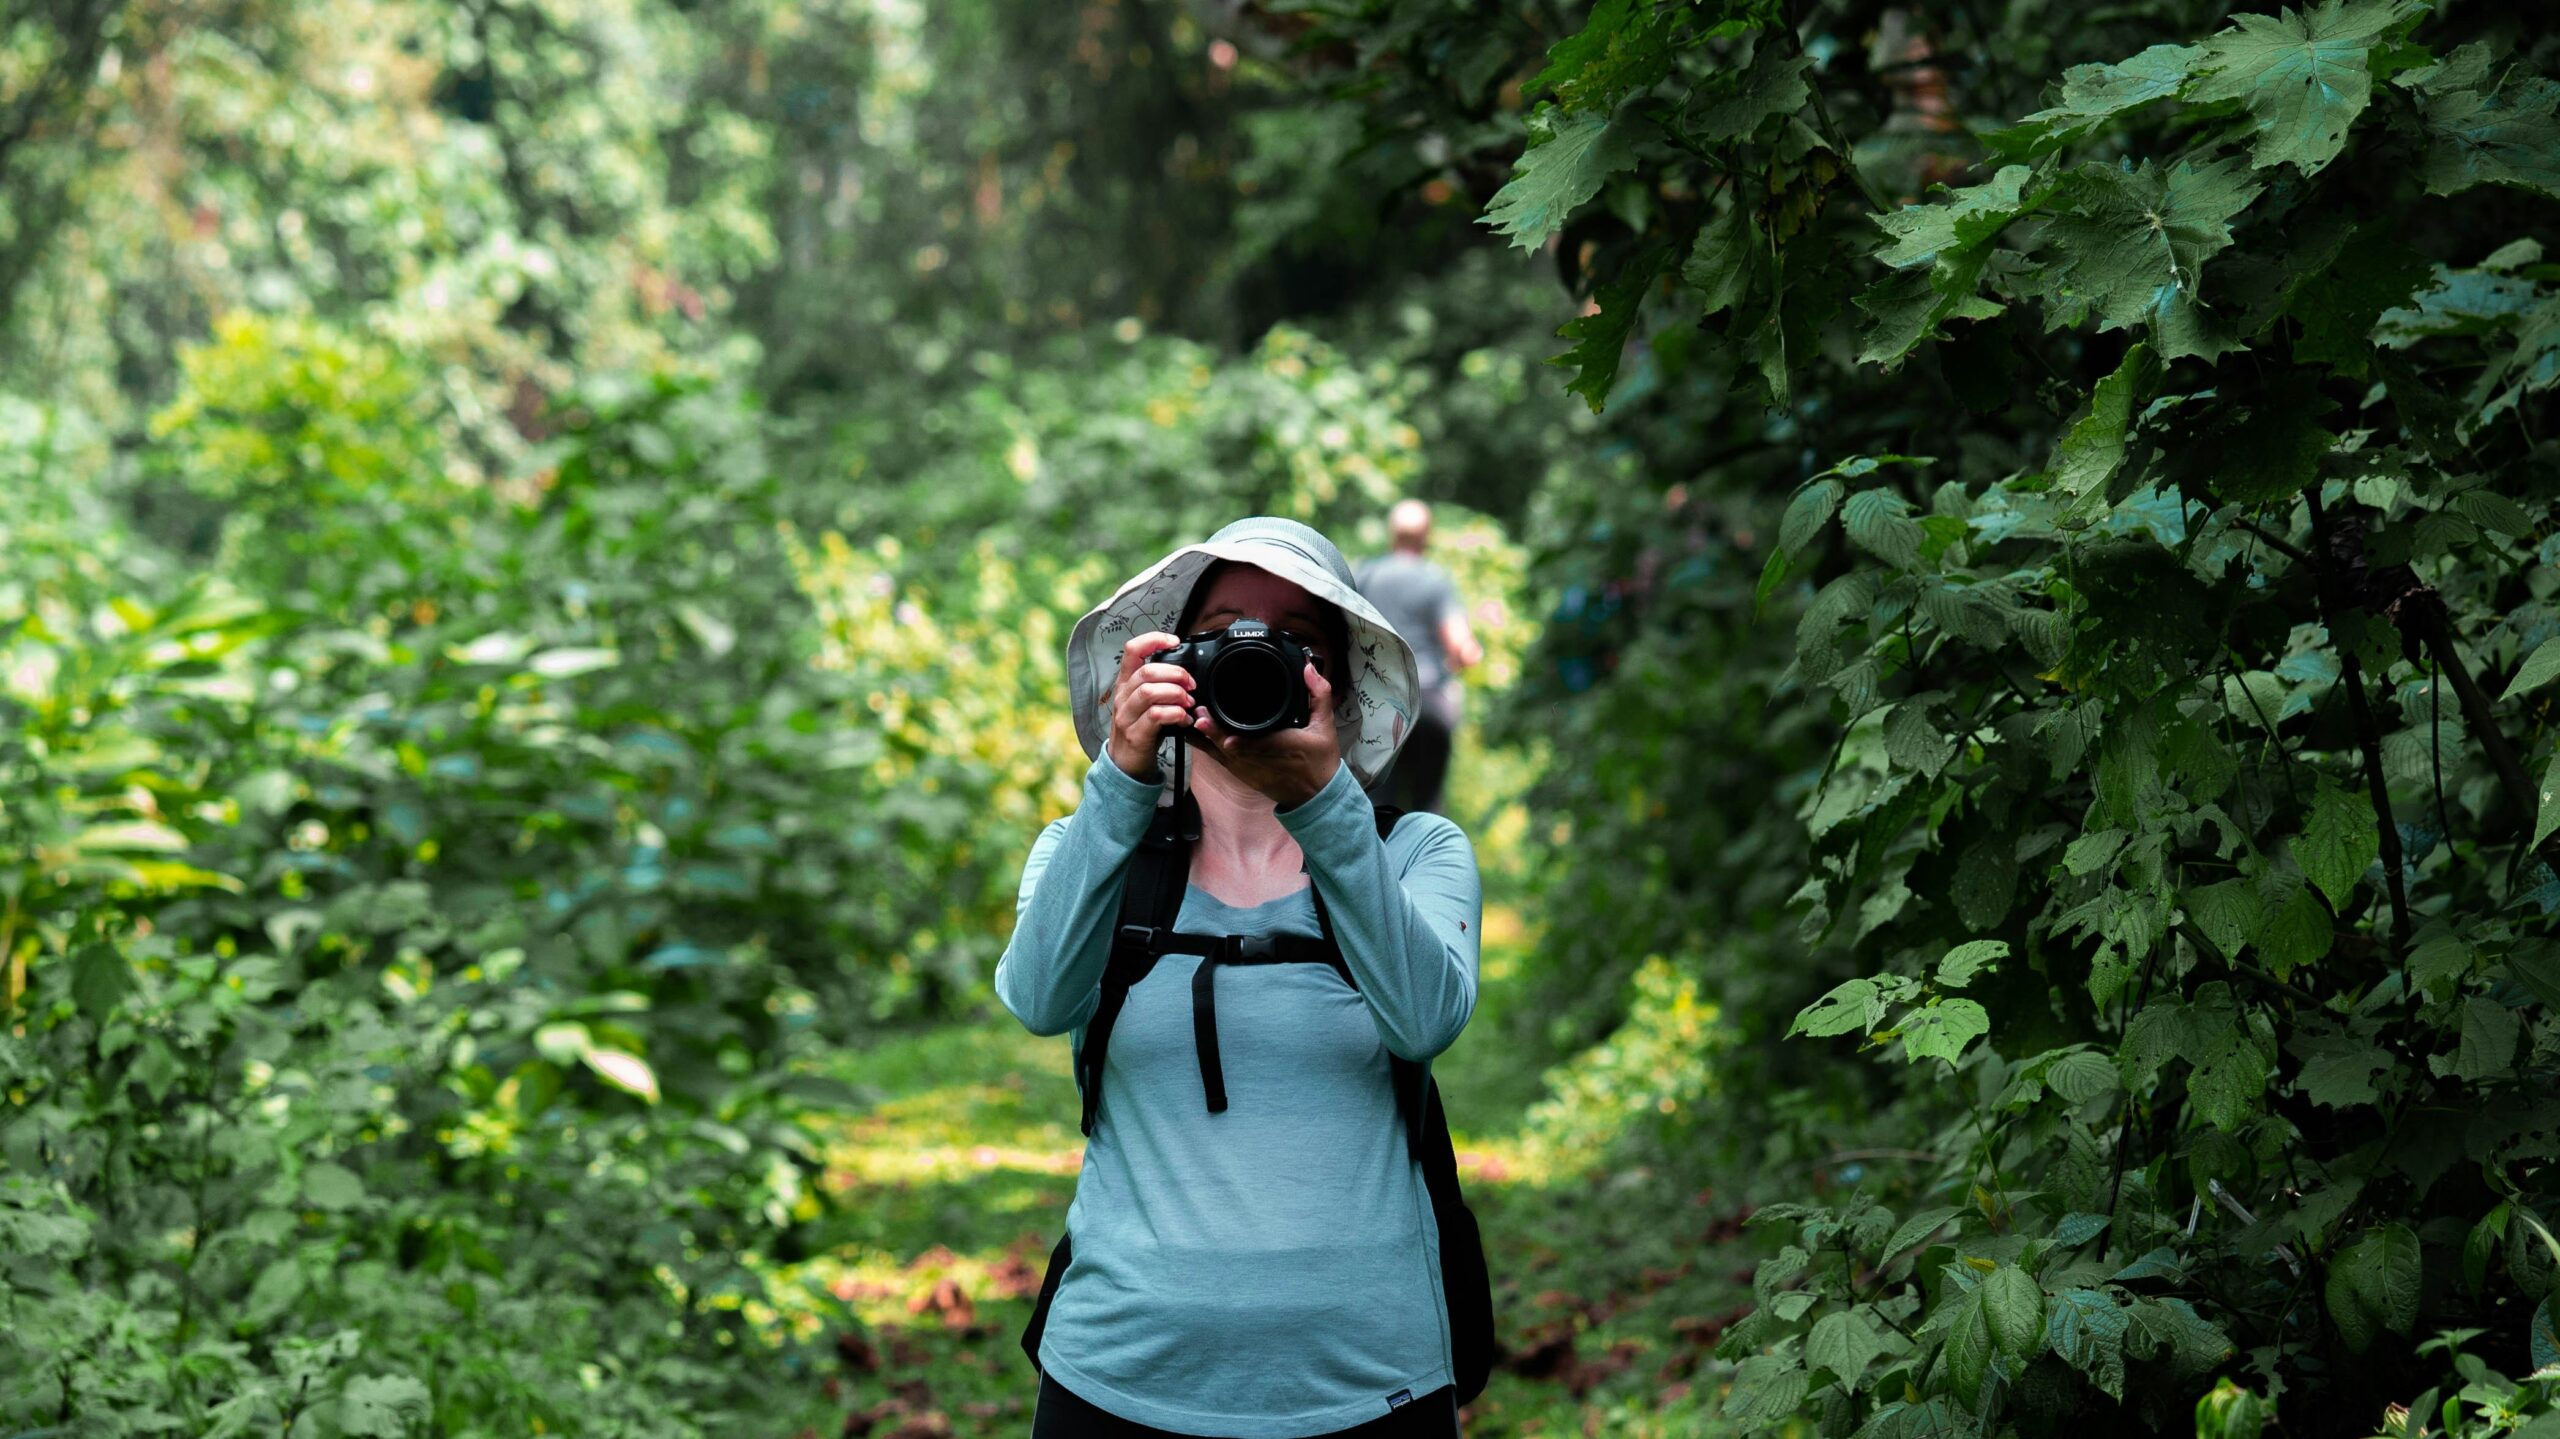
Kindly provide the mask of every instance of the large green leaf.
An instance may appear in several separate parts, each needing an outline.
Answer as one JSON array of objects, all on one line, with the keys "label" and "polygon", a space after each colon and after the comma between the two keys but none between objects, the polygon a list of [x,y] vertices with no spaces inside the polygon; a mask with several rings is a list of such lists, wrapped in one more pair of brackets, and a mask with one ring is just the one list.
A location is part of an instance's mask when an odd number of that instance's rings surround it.
[{"label": "large green leaf", "polygon": [[1970,1041],[1990,1031],[1989,1017],[1981,1004],[1964,998],[1943,999],[1905,1013],[1897,1025],[1908,1063],[1934,1057],[1956,1064]]},{"label": "large green leaf", "polygon": [[2506,1073],[2513,1063],[2522,1023],[2516,1013],[2486,997],[2475,995],[2464,1001],[2455,1072],[2466,1081],[2476,1082]]},{"label": "large green leaf", "polygon": [[404,1439],[413,1432],[413,1424],[427,1419],[433,1397],[425,1385],[408,1375],[361,1376],[348,1380],[339,1402],[338,1431],[352,1439]]},{"label": "large green leaf", "polygon": [[2270,1073],[2267,1057],[2241,1028],[2226,1031],[2221,1041],[2206,1049],[2188,1076],[2188,1095],[2198,1114],[2224,1133],[2236,1132],[2256,1116],[2258,1102],[2265,1090]]},{"label": "large green leaf", "polygon": [[1628,94],[1654,84],[1668,73],[1673,57],[1663,32],[1675,12],[1672,8],[1634,0],[1598,0],[1580,30],[1549,48],[1546,65],[1523,89],[1529,97],[1550,93],[1569,110],[1607,108]]},{"label": "large green leaf", "polygon": [[1949,318],[1983,319],[1999,312],[2000,306],[1976,293],[1999,233],[2038,203],[2042,189],[2030,194],[2026,188],[2034,172],[2025,165],[2005,166],[1981,185],[1954,190],[1938,187],[1946,198],[1875,217],[1887,237],[1876,258],[1901,273],[1882,280],[1859,296],[1857,303],[1869,316],[1860,362],[1894,365]]},{"label": "large green leaf", "polygon": [[2054,1293],[2047,1311],[2046,1339],[2053,1351],[2089,1379],[2101,1392],[2120,1400],[2124,1392],[2125,1369],[2123,1347],[2129,1328],[2129,1316],[2108,1290],[2070,1289]]},{"label": "large green leaf", "polygon": [[1811,1369],[1829,1370],[1844,1388],[1854,1392],[1866,1369],[1886,1347],[1869,1318],[1866,1305],[1827,1314],[1815,1323],[1804,1344],[1804,1363]]},{"label": "large green leaf", "polygon": [[1810,1387],[1810,1375],[1793,1356],[1762,1354],[1745,1359],[1738,1368],[1724,1404],[1724,1417],[1747,1430],[1773,1425],[1793,1414]]},{"label": "large green leaf", "polygon": [[1549,363],[1570,368],[1575,372],[1566,389],[1583,396],[1594,414],[1603,409],[1620,367],[1629,337],[1646,297],[1672,257],[1667,242],[1656,240],[1626,260],[1618,272],[1597,291],[1595,311],[1569,321],[1557,331],[1560,337],[1576,342],[1569,351],[1550,358]]},{"label": "large green leaf", "polygon": [[2532,848],[2539,848],[2545,839],[2560,827],[2560,749],[2555,749],[2543,775],[2538,791],[2537,816],[2528,845]]},{"label": "large green leaf", "polygon": [[2209,488],[2221,499],[2232,504],[2261,505],[2288,503],[2318,479],[2322,462],[2336,441],[2323,419],[2327,404],[2294,385],[2284,385],[2250,403],[2244,413],[2207,437],[2210,447]]},{"label": "large green leaf", "polygon": [[2354,1353],[2364,1353],[2385,1330],[2406,1335],[2415,1321],[2421,1276],[2421,1259],[2417,1235],[2405,1225],[2392,1223],[2371,1231],[2332,1260],[2325,1288],[2326,1303],[2342,1339]]},{"label": "large green leaf", "polygon": [[70,957],[72,998],[79,1011],[94,1021],[103,1021],[134,988],[131,962],[110,943],[97,942],[84,945]]},{"label": "large green leaf", "polygon": [[2426,186],[2431,193],[2450,196],[2483,184],[2507,185],[2560,196],[2560,84],[2533,74],[2490,76],[2496,63],[2486,42],[2476,42],[2456,48],[2443,62],[2408,72],[2395,80],[2418,91],[2430,141],[2425,167]]},{"label": "large green leaf", "polygon": [[2044,1293],[2034,1279],[2018,1266],[2003,1264],[1986,1276],[1978,1290],[1993,1345],[2003,1357],[2022,1362],[2033,1357],[2044,1346]]},{"label": "large green leaf", "polygon": [[1768,255],[1760,229],[1749,206],[1737,200],[1702,228],[1682,269],[1682,280],[1699,293],[1702,315],[1711,316],[1740,303],[1756,289],[1767,283]]},{"label": "large green leaf", "polygon": [[1935,982],[1945,988],[1963,988],[1980,974],[1993,968],[2010,953],[2008,942],[2000,940],[1975,940],[1953,947],[1940,961],[1935,972]]},{"label": "large green leaf", "polygon": [[2060,180],[2042,244],[2052,260],[2035,282],[2047,305],[2048,327],[2057,329],[2094,319],[2101,330],[2148,328],[2160,358],[2211,357],[2238,344],[2206,323],[2204,263],[2233,243],[2230,224],[2263,189],[2237,157],[2204,164],[2182,161],[2164,171],[2147,161],[2129,170],[2098,164],[2083,165]]},{"label": "large green leaf", "polygon": [[2379,855],[2380,839],[2371,802],[2364,796],[2323,781],[2292,850],[2305,875],[2328,897],[2333,908],[2344,911],[2354,888]]},{"label": "large green leaf", "polygon": [[1524,250],[1534,250],[1562,228],[1573,212],[1595,195],[1609,175],[1633,165],[1636,158],[1626,131],[1608,114],[1546,112],[1543,117],[1544,133],[1521,155],[1511,179],[1498,191],[1479,220]]},{"label": "large green leaf", "polygon": [[2209,40],[2188,98],[2198,102],[2240,99],[2252,117],[2255,141],[2251,161],[2260,168],[2289,163],[2306,175],[2318,172],[2343,150],[2347,132],[2369,102],[2372,79],[2368,53],[2397,23],[2419,10],[2411,0],[2325,0],[2310,12],[2285,11],[2282,16],[2242,15]]},{"label": "large green leaf", "polygon": [[1878,1255],[1879,1264],[1890,1261],[1912,1245],[1926,1238],[1949,1221],[1958,1217],[1966,1211],[1957,1206],[1939,1206],[1924,1210],[1909,1217],[1895,1231]]},{"label": "large green leaf", "polygon": [[2329,1036],[2298,1042],[2304,1061],[2296,1080],[2295,1091],[2315,1104],[2336,1108],[2374,1104],[2380,1096],[2375,1081],[2392,1071],[2392,1057],[2368,1038],[2350,1034]]},{"label": "large green leaf", "polygon": [[2184,892],[2180,901],[2204,933],[2225,956],[2236,956],[2253,940],[2268,917],[2255,881],[2244,879],[2232,879]]},{"label": "large green leaf", "polygon": [[1788,1033],[1822,1037],[1872,1029],[1884,1019],[1885,1005],[1875,981],[1863,977],[1845,981],[1800,1011],[1791,1023]]},{"label": "large green leaf", "polygon": [[1990,146],[2003,153],[2036,154],[2071,143],[2122,112],[2176,95],[2208,52],[2201,46],[2159,44],[2116,64],[2079,64],[2064,71],[2057,104],[2027,116],[2011,128],[1985,137]]},{"label": "large green leaf", "polygon": [[1940,1301],[1955,1306],[1947,1326],[1944,1353],[1949,1381],[1959,1401],[1970,1407],[1979,1407],[1979,1396],[1997,1353],[1991,1322],[1984,1305],[1980,1286]]},{"label": "large green leaf", "polygon": [[1809,102],[1811,92],[1804,78],[1812,59],[1769,40],[1763,43],[1750,66],[1721,85],[1704,87],[1690,114],[1687,131],[1697,142],[1720,143],[1749,138],[1772,116],[1795,114]]},{"label": "large green leaf", "polygon": [[2542,642],[2530,653],[2500,696],[2501,700],[2509,699],[2547,683],[2560,674],[2560,638],[2551,638]]},{"label": "large green leaf", "polygon": [[2065,431],[2054,452],[2055,492],[2065,498],[2064,511],[2071,512],[2091,495],[2102,494],[2123,461],[2127,448],[2128,434],[2136,404],[2145,399],[2158,371],[2149,347],[2138,342],[2130,347],[2117,368],[2093,387],[2087,412]]}]

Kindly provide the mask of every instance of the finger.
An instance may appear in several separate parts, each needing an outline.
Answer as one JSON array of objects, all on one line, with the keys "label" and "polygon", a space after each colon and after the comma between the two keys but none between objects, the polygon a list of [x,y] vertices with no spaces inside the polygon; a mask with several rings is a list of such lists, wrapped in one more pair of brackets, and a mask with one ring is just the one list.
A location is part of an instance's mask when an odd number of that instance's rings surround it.
[{"label": "finger", "polygon": [[1190,670],[1176,664],[1150,662],[1139,667],[1131,677],[1142,682],[1161,682],[1181,684],[1187,690],[1196,684],[1196,679]]},{"label": "finger", "polygon": [[1140,706],[1171,706],[1189,710],[1191,696],[1188,688],[1177,683],[1165,682],[1150,682],[1135,685],[1130,693]]},{"label": "finger", "polygon": [[1179,700],[1161,697],[1151,700],[1133,697],[1117,725],[1121,732],[1140,742],[1150,742],[1160,736],[1162,728],[1169,725],[1188,729],[1191,717],[1191,707]]},{"label": "finger", "polygon": [[1142,665],[1148,662],[1154,654],[1179,645],[1179,638],[1161,631],[1151,631],[1133,637],[1123,647],[1119,669],[1120,676],[1125,678]]},{"label": "finger", "polygon": [[1311,660],[1305,667],[1303,676],[1314,709],[1321,712],[1330,708],[1333,691],[1329,681]]}]

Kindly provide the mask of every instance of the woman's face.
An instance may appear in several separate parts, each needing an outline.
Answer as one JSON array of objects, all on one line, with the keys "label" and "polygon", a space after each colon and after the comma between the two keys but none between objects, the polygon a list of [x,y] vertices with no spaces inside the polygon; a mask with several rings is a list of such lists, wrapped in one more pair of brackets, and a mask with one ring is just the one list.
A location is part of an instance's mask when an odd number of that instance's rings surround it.
[{"label": "woman's face", "polygon": [[1239,619],[1257,619],[1308,649],[1315,658],[1319,673],[1331,680],[1339,675],[1339,657],[1327,632],[1326,605],[1300,586],[1262,569],[1238,564],[1226,567],[1211,581],[1191,628],[1195,631],[1221,628]]}]

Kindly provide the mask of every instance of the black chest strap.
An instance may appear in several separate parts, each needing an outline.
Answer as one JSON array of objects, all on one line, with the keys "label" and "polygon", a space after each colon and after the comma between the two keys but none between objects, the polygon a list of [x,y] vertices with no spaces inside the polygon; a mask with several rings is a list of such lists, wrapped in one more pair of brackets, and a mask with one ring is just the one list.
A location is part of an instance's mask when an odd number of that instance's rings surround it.
[{"label": "black chest strap", "polygon": [[[1168,952],[1200,955],[1191,985],[1194,1038],[1207,1110],[1217,1114],[1229,1108],[1220,1055],[1215,999],[1215,972],[1220,965],[1307,962],[1328,964],[1355,992],[1358,986],[1341,952],[1320,890],[1311,877],[1309,890],[1322,937],[1209,935],[1177,931],[1171,927],[1187,888],[1191,852],[1200,832],[1196,802],[1186,793],[1176,804],[1159,808],[1132,859],[1097,1008],[1077,1057],[1076,1075],[1081,1093],[1080,1131],[1090,1137],[1096,1120],[1109,1036],[1130,988],[1151,972],[1157,959]],[[1400,1114],[1419,1145],[1422,1118],[1420,1064],[1389,1055]],[[1377,829],[1382,841],[1403,812],[1393,806],[1377,806]]]}]

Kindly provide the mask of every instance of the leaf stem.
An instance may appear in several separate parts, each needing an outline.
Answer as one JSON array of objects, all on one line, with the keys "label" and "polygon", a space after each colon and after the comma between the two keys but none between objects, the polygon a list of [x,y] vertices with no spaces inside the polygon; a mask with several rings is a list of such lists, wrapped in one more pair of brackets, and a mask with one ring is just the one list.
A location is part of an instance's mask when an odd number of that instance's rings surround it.
[{"label": "leaf stem", "polygon": [[[2439,606],[2427,604],[2402,605],[2398,616],[2402,624],[2411,626],[2453,684],[2467,720],[2490,759],[2520,816],[2528,841],[2539,810],[2537,791],[2491,715],[2492,701],[2470,673]],[[2532,850],[2560,875],[2560,832],[2556,832]]]},{"label": "leaf stem", "polygon": [[[1879,214],[1891,214],[1896,207],[1888,203],[1869,177],[1856,164],[1853,152],[1830,115],[1818,77],[1809,77],[1807,86],[1821,135],[1839,160],[1842,169],[1851,179],[1872,209]],[[1799,26],[1798,6],[1791,0],[1787,7],[1786,33],[1799,58],[1809,58]]]}]

